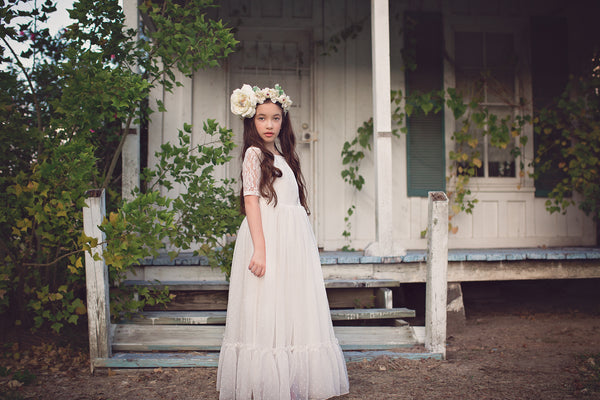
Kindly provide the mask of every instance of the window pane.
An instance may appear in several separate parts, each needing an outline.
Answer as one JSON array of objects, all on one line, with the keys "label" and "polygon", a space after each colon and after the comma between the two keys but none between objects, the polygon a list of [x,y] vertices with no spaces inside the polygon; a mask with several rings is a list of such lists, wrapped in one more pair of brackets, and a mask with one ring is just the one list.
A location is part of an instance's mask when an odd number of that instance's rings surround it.
[{"label": "window pane", "polygon": [[[471,119],[471,124],[469,127],[468,132],[477,142],[475,146],[472,146],[466,143],[455,145],[455,151],[459,153],[464,153],[469,156],[469,160],[478,159],[483,162],[484,152],[484,143],[483,128],[477,127]],[[484,169],[482,163],[480,168],[464,161],[460,161],[456,163],[459,168],[458,173],[465,174],[477,177],[484,177]],[[465,122],[465,118],[463,117],[456,121],[456,131],[463,129]]]},{"label": "window pane", "polygon": [[469,71],[457,71],[456,78],[456,83],[455,85],[457,90],[462,96],[465,103],[467,103],[476,98],[481,99],[482,98],[483,82],[480,71],[467,70]]},{"label": "window pane", "polygon": [[488,130],[490,131],[488,142],[488,177],[515,177],[515,163],[514,158],[511,152],[515,147],[515,142],[512,137],[510,127],[513,119],[511,109],[507,107],[491,107]]},{"label": "window pane", "polygon": [[492,70],[490,75],[491,75],[487,82],[487,101],[491,103],[501,103],[509,105],[515,104],[515,92],[514,88],[515,84],[515,77],[513,72],[500,70]]},{"label": "window pane", "polygon": [[485,37],[485,52],[486,50],[485,64],[490,73],[490,78],[488,82],[487,102],[501,103],[514,104],[514,87],[515,83],[514,79],[516,59],[512,34],[498,33],[487,33]]},{"label": "window pane", "polygon": [[487,33],[485,38],[486,40],[486,65],[488,68],[513,70],[516,63],[516,59],[514,50],[513,35],[508,33]]},{"label": "window pane", "polygon": [[455,32],[455,61],[458,69],[481,69],[483,66],[483,33],[479,32]]}]

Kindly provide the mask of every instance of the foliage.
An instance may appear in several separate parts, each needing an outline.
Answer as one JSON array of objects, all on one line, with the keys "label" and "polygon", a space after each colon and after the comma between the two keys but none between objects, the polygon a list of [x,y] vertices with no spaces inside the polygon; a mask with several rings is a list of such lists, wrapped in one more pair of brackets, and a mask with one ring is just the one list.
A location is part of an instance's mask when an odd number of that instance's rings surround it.
[{"label": "foliage", "polygon": [[[86,190],[96,186],[108,189],[110,204],[118,203],[120,174],[118,162],[127,131],[133,123],[138,124],[152,112],[151,106],[164,110],[164,105],[146,105],[151,89],[162,83],[168,91],[178,84],[177,71],[187,76],[200,68],[214,66],[232,51],[237,42],[228,28],[206,16],[206,9],[213,6],[210,0],[193,0],[181,4],[177,0],[145,1],[141,7],[146,24],[138,40],[135,30],[125,30],[124,16],[117,0],[78,0],[69,12],[75,22],[54,37],[41,25],[56,8],[51,0],[40,2],[23,0],[4,2],[0,7],[1,70],[0,75],[0,138],[11,150],[0,154],[0,222],[2,226],[0,233],[0,315],[8,312],[15,323],[37,328],[47,323],[57,332],[66,324],[76,324],[85,313],[82,252],[95,244],[82,235],[82,211]],[[163,218],[158,200],[145,192],[137,202],[116,212],[125,219],[136,221],[135,213],[145,204],[157,205],[156,218]],[[154,211],[144,209],[149,219]],[[131,253],[128,261],[140,254]],[[159,244],[160,240],[146,245]]]},{"label": "foliage", "polygon": [[578,207],[588,215],[592,216],[596,221],[600,221],[600,95],[598,91],[600,84],[600,75],[589,79],[573,79],[554,106],[541,110],[534,119],[535,130],[541,139],[535,159],[535,177],[546,171],[563,171],[565,176],[552,189],[546,202],[546,206],[549,212],[565,212],[569,206],[577,203],[573,193],[579,194]]},{"label": "foliage", "polygon": [[[447,193],[453,204],[449,218],[461,212],[471,213],[477,201],[472,195],[469,183],[471,178],[477,175],[477,168],[482,168],[482,155],[477,151],[478,139],[475,131],[479,130],[489,137],[489,145],[505,149],[511,141],[518,140],[519,145],[510,150],[514,158],[520,156],[522,147],[527,143],[527,137],[522,134],[524,126],[532,120],[529,116],[517,116],[514,120],[510,118],[499,119],[484,106],[476,94],[472,101],[466,102],[461,94],[453,88],[449,88],[445,91],[434,91],[425,93],[415,92],[405,97],[400,89],[391,91],[391,99],[393,108],[392,119],[395,125],[393,133],[395,137],[399,137],[399,132],[406,133],[405,121],[412,116],[442,113],[445,108],[449,109],[457,122],[458,129],[452,135],[454,146],[447,155],[451,163],[448,169],[447,179],[450,189]],[[357,129],[357,135],[350,141],[345,142],[342,149],[342,163],[346,166],[341,172],[342,179],[357,190],[361,190],[365,182],[364,177],[359,173],[360,163],[364,156],[366,150],[370,151],[373,134],[373,126],[371,118]],[[351,236],[349,219],[354,210],[352,205],[345,217],[346,228],[342,235],[349,244]],[[449,223],[449,228],[455,234],[459,228]],[[524,176],[524,163],[520,163],[520,177]]]},{"label": "foliage", "polygon": [[[160,250],[168,247],[186,250],[201,244],[196,253],[207,257],[211,266],[221,268],[228,276],[233,246],[228,240],[235,232],[241,221],[237,206],[237,198],[231,180],[215,178],[215,167],[221,166],[230,161],[233,148],[232,131],[220,126],[212,119],[203,124],[205,143],[195,146],[191,145],[191,125],[185,124],[184,129],[179,131],[179,144],[165,143],[155,155],[158,160],[154,168],[147,168],[143,173],[143,177],[150,185],[144,194],[137,191],[133,200],[125,201],[118,211],[110,213],[101,227],[106,236],[105,262],[114,269],[115,276],[121,276],[130,267],[137,264],[144,257],[157,256]],[[170,251],[169,255],[174,258],[178,251]]]}]

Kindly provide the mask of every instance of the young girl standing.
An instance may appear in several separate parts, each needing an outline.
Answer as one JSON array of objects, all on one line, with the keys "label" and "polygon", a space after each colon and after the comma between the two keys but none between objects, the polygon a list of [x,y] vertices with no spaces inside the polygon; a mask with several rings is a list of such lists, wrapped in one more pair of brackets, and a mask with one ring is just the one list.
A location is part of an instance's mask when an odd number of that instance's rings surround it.
[{"label": "young girl standing", "polygon": [[349,386],[344,358],[334,334],[322,274],[316,241],[308,218],[305,188],[295,147],[295,139],[288,112],[292,102],[279,85],[262,89],[244,84],[241,89],[236,89],[231,96],[231,111],[244,119],[241,209],[246,216],[239,229],[232,263],[226,327],[220,355],[217,382],[220,399],[275,399],[325,399],[347,393]]}]

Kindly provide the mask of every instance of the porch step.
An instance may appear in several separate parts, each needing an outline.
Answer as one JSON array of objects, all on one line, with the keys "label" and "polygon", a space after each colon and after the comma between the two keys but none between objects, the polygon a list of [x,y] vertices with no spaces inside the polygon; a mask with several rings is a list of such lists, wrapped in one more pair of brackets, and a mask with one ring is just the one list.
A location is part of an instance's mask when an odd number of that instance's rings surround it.
[{"label": "porch step", "polygon": [[[122,324],[115,326],[112,342],[113,351],[207,351],[215,351],[220,349],[225,327],[221,325],[150,325]],[[420,331],[409,326],[396,327],[364,326],[334,326],[335,334],[343,350],[379,350],[403,347],[411,347],[422,343]]]},{"label": "porch step", "polygon": [[[229,282],[220,280],[183,281],[158,281],[136,280],[127,280],[122,283],[127,286],[150,286],[160,290],[166,287],[173,291],[220,291],[229,289]],[[326,289],[353,288],[380,288],[399,287],[401,282],[391,279],[329,279],[324,281]]]},{"label": "porch step", "polygon": [[[160,368],[211,367],[218,367],[219,352],[190,352],[184,353],[178,352],[176,353],[117,353],[109,358],[100,358],[93,360],[94,368]],[[414,360],[429,359],[442,359],[442,355],[437,353],[422,351],[418,352],[399,352],[386,350],[368,351],[344,351],[344,355],[346,362],[359,362],[365,360],[371,360],[383,356],[394,359],[401,358]]]},{"label": "porch step", "polygon": [[[132,319],[124,321],[125,324],[160,325],[213,325],[225,324],[226,318],[226,311],[146,311],[133,316]],[[405,308],[373,308],[371,309],[337,309],[331,310],[331,317],[333,321],[346,320],[390,319],[415,318],[415,311]]]}]

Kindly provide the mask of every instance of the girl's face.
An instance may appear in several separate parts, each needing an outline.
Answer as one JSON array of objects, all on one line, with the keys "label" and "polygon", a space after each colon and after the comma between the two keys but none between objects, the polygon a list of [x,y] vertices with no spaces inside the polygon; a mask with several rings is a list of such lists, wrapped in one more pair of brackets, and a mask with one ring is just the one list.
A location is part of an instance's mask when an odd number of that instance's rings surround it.
[{"label": "girl's face", "polygon": [[280,132],[282,124],[282,111],[279,106],[271,102],[266,102],[257,106],[256,112],[254,119],[255,126],[259,135],[265,144],[265,147],[271,151],[275,151],[275,142]]}]

